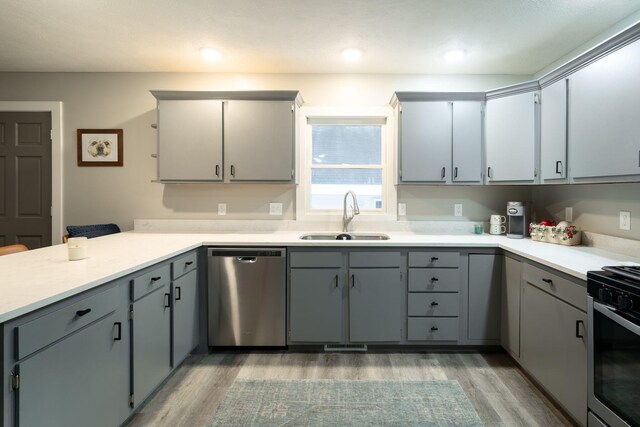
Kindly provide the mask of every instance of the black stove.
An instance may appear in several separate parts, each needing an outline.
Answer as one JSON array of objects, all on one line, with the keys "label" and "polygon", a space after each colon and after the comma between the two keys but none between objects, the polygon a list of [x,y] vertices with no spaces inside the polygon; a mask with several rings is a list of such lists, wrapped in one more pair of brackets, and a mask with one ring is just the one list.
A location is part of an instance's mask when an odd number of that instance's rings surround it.
[{"label": "black stove", "polygon": [[640,266],[608,266],[603,268],[604,271],[591,271],[587,273],[587,286],[588,294],[596,300],[614,307],[622,311],[635,314],[640,316]]}]

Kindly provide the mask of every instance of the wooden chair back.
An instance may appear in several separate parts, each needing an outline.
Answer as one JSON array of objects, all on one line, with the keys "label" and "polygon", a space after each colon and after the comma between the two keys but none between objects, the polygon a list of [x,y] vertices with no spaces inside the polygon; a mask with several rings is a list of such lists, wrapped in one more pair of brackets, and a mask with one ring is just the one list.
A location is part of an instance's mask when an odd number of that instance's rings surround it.
[{"label": "wooden chair back", "polygon": [[16,244],[12,245],[4,246],[0,247],[0,256],[7,255],[28,250],[28,249],[25,245],[21,244]]}]

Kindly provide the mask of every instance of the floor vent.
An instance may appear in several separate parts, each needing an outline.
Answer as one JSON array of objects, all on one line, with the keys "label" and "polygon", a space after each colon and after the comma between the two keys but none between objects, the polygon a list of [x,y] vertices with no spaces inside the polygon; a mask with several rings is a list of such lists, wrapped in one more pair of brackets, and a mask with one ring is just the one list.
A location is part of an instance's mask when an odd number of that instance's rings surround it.
[{"label": "floor vent", "polygon": [[366,352],[367,350],[367,345],[363,344],[359,345],[355,344],[338,344],[334,345],[324,345],[324,352],[351,352],[349,351]]}]

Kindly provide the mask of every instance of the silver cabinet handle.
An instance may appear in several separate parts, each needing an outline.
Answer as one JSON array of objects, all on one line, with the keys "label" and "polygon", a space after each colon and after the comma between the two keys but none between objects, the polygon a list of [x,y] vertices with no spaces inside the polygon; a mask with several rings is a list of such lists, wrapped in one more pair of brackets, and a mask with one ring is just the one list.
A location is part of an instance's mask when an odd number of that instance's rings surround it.
[{"label": "silver cabinet handle", "polygon": [[492,175],[492,169],[493,168],[489,167],[488,168],[487,174],[488,178],[493,178]]},{"label": "silver cabinet handle", "polygon": [[444,167],[442,167],[441,174],[441,179],[445,179],[446,172],[446,168]]},{"label": "silver cabinet handle", "polygon": [[454,167],[454,178],[457,178],[458,176],[458,167]]},{"label": "silver cabinet handle", "polygon": [[235,177],[235,166],[233,165],[230,166],[230,171],[231,175]]},{"label": "silver cabinet handle", "polygon": [[562,161],[556,161],[556,174],[561,174],[562,172]]},{"label": "silver cabinet handle", "polygon": [[218,178],[220,175],[220,167],[219,165],[215,165],[215,174]]}]

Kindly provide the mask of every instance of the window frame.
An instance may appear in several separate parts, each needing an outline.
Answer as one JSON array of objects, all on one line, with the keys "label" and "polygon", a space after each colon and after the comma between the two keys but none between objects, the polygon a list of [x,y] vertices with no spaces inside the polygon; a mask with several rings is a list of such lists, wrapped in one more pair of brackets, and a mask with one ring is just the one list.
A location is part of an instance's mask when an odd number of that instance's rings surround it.
[{"label": "window frame", "polygon": [[[312,131],[312,124],[349,124],[360,125],[375,124],[381,126],[381,145],[382,155],[380,169],[382,169],[382,209],[370,210],[361,209],[357,222],[364,222],[397,219],[397,196],[394,171],[395,159],[394,116],[392,106],[374,107],[304,107],[300,108],[299,127],[300,131],[297,161],[298,180],[296,190],[296,220],[318,221],[335,220],[342,221],[342,209],[311,209]],[[374,169],[369,165],[362,165],[366,169]],[[331,165],[341,169],[343,165]],[[361,165],[352,165],[356,168]],[[343,168],[351,168],[350,165]]]}]

